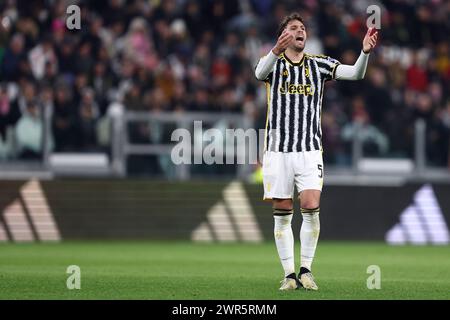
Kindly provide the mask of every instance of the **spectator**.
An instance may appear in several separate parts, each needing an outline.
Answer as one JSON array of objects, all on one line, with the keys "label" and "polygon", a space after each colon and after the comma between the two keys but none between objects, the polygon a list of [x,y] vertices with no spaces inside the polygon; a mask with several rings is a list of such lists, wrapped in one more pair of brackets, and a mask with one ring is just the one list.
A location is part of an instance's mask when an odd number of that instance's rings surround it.
[{"label": "spectator", "polygon": [[77,143],[77,139],[75,127],[75,123],[77,115],[75,107],[71,99],[69,88],[63,85],[56,88],[55,96],[55,100],[52,123],[52,130],[55,140],[55,151],[61,152],[62,151],[72,151],[76,150]]},{"label": "spectator", "polygon": [[0,138],[6,139],[6,131],[8,127],[13,127],[20,117],[21,113],[19,109],[17,104],[13,104],[8,94],[7,88],[5,84],[1,84],[0,87]]},{"label": "spectator", "polygon": [[[41,159],[43,152],[44,130],[44,123],[40,109],[39,104],[37,100],[28,101],[26,113],[19,120],[15,129],[16,140],[19,158],[24,159]],[[49,150],[53,150],[53,142],[50,135]]]},{"label": "spectator", "polygon": [[78,145],[82,150],[89,151],[96,151],[97,147],[97,137],[96,133],[97,123],[99,119],[100,115],[100,111],[98,106],[95,100],[95,91],[91,88],[85,88],[82,92],[80,104],[78,108],[79,112],[77,119],[76,124],[78,128],[77,133],[78,141]]},{"label": "spectator", "polygon": [[28,103],[36,98],[36,87],[35,83],[24,79],[21,80],[18,97],[13,101],[14,107],[12,108],[20,110],[19,111],[21,115],[27,112],[27,107]]},{"label": "spectator", "polygon": [[69,37],[66,37],[60,46],[57,47],[57,55],[59,71],[62,75],[66,74],[70,75],[74,74],[76,70],[74,62],[75,60],[75,44],[73,39]]},{"label": "spectator", "polygon": [[200,4],[198,1],[192,0],[186,1],[186,6],[184,12],[184,16],[183,18],[186,23],[189,33],[197,43],[200,38],[201,32],[204,27]]},{"label": "spectator", "polygon": [[80,44],[75,61],[75,71],[78,73],[89,73],[93,68],[94,62],[92,48],[92,44],[91,42],[85,41]]},{"label": "spectator", "polygon": [[19,67],[20,63],[25,57],[25,40],[23,34],[17,33],[11,38],[9,47],[5,51],[2,61],[2,65],[1,72],[3,80],[10,81],[17,81],[19,74]]},{"label": "spectator", "polygon": [[375,126],[382,127],[385,123],[385,117],[387,113],[393,108],[392,101],[387,83],[386,74],[380,67],[374,67],[369,70],[368,79],[366,80],[365,93],[365,101],[367,105],[367,110],[370,118]]},{"label": "spectator", "polygon": [[363,155],[369,157],[380,156],[387,153],[389,146],[388,138],[378,129],[370,123],[370,117],[365,107],[363,98],[354,98],[352,108],[353,112],[352,117],[352,122],[348,123],[343,127],[341,135],[342,139],[349,144],[353,142],[353,137],[357,136],[361,139],[363,147]]},{"label": "spectator", "polygon": [[407,88],[413,90],[421,92],[425,91],[428,85],[428,80],[427,73],[416,51],[413,56],[413,61],[412,65],[408,68],[407,73]]},{"label": "spectator", "polygon": [[[57,61],[55,52],[54,52],[51,40],[48,38],[44,38],[42,42],[35,46],[29,53],[28,58],[32,67],[33,76],[38,80],[42,80],[47,72],[52,74],[56,73]],[[46,70],[50,68],[53,70]]]},{"label": "spectator", "polygon": [[113,75],[107,64],[103,62],[97,62],[94,67],[92,77],[90,83],[92,84],[95,94],[96,101],[98,101],[101,112],[101,114],[105,114],[108,106],[108,97],[114,89],[114,80]]},{"label": "spectator", "polygon": [[[126,106],[127,110],[134,111],[145,111],[142,97],[141,88],[138,83],[134,82],[133,82],[130,89],[129,90],[125,96],[124,103],[125,107]],[[150,105],[152,104],[150,101]],[[148,108],[147,111],[149,110]]]},{"label": "spectator", "polygon": [[149,70],[155,67],[158,61],[155,53],[153,47],[148,30],[149,29],[144,19],[142,18],[135,18],[131,23],[128,33],[125,35],[124,44],[124,51],[125,57],[129,59],[136,64],[141,67],[145,68]]}]

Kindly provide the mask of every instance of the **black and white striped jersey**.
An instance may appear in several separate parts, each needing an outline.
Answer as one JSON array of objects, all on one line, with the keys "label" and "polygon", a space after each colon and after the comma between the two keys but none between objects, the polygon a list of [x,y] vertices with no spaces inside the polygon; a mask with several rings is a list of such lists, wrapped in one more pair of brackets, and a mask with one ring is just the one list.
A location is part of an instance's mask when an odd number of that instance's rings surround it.
[{"label": "black and white striped jersey", "polygon": [[338,60],[322,55],[313,55],[305,54],[299,63],[294,63],[283,54],[277,60],[272,71],[265,80],[267,88],[267,101],[268,105],[265,138],[265,151],[284,152],[294,152],[322,150],[321,110],[322,106],[322,99],[325,81],[335,78],[336,67],[340,64]]}]

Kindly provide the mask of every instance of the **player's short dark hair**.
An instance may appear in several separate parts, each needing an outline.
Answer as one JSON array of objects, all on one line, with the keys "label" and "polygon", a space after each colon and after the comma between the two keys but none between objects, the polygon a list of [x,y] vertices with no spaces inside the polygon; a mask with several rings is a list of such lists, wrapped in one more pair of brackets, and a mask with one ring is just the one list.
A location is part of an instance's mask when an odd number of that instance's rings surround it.
[{"label": "player's short dark hair", "polygon": [[284,17],[279,26],[277,33],[277,37],[279,37],[282,33],[290,21],[297,20],[299,21],[303,24],[305,25],[304,21],[302,17],[298,12],[294,12],[285,17]]}]

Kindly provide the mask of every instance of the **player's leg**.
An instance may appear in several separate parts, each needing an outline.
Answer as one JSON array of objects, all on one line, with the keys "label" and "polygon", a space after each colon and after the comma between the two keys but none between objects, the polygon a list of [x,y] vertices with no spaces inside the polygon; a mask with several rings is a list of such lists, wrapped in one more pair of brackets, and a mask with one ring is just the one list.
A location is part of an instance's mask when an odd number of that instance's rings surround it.
[{"label": "player's leg", "polygon": [[281,283],[280,290],[290,290],[298,288],[296,273],[295,275],[294,246],[294,238],[291,223],[293,215],[293,203],[292,199],[273,199],[274,233],[275,242],[277,250],[284,272],[285,277]]},{"label": "player's leg", "polygon": [[319,217],[320,207],[320,199],[321,191],[317,190],[304,190],[299,194],[302,217],[302,224],[300,229],[301,257],[301,268],[298,276],[303,286],[307,289],[317,290],[318,288],[311,273],[313,260],[314,260],[315,254],[320,232],[320,221]]},{"label": "player's leg", "polygon": [[320,232],[320,221],[319,217],[320,209],[320,199],[323,182],[323,170],[322,153],[319,151],[311,151],[301,155],[304,165],[301,169],[300,173],[296,178],[296,184],[299,191],[299,197],[302,216],[302,224],[300,229],[301,257],[301,266],[299,276],[300,281],[306,289],[310,289],[317,290],[318,288],[311,273],[312,267]]},{"label": "player's leg", "polygon": [[296,289],[298,285],[295,272],[294,251],[294,239],[291,224],[293,213],[293,204],[292,197],[294,185],[293,170],[289,170],[286,166],[285,157],[284,153],[266,152],[264,156],[263,165],[264,200],[272,200],[272,204],[274,221],[274,237],[277,250],[284,272],[284,278],[281,285],[280,290],[287,290]]},{"label": "player's leg", "polygon": [[321,191],[317,190],[308,189],[303,191],[299,194],[302,217],[303,219],[300,231],[301,251],[301,267],[310,271],[312,269],[312,265],[316,249],[320,231],[320,221],[319,217],[320,209],[320,199]]}]

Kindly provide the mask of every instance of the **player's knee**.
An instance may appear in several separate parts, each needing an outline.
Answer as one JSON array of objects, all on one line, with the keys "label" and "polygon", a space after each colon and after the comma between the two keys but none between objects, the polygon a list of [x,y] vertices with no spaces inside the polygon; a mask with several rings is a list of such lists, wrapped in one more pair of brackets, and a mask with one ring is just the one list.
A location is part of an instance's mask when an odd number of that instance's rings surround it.
[{"label": "player's knee", "polygon": [[274,226],[275,237],[279,237],[281,232],[284,230],[289,230],[287,229],[291,228],[291,223],[293,215],[293,211],[292,204],[287,201],[276,203],[274,202],[273,213],[275,225]]},{"label": "player's knee", "polygon": [[318,200],[313,199],[309,200],[309,199],[301,202],[301,209],[312,210],[318,208],[320,204]]},{"label": "player's knee", "polygon": [[278,210],[292,211],[293,209],[293,205],[292,200],[288,199],[284,199],[276,200],[274,198],[273,203],[273,209],[275,210],[279,209]]},{"label": "player's knee", "polygon": [[318,208],[320,205],[320,191],[316,191],[306,190],[299,194],[300,207],[303,209],[307,209],[309,210]]}]

